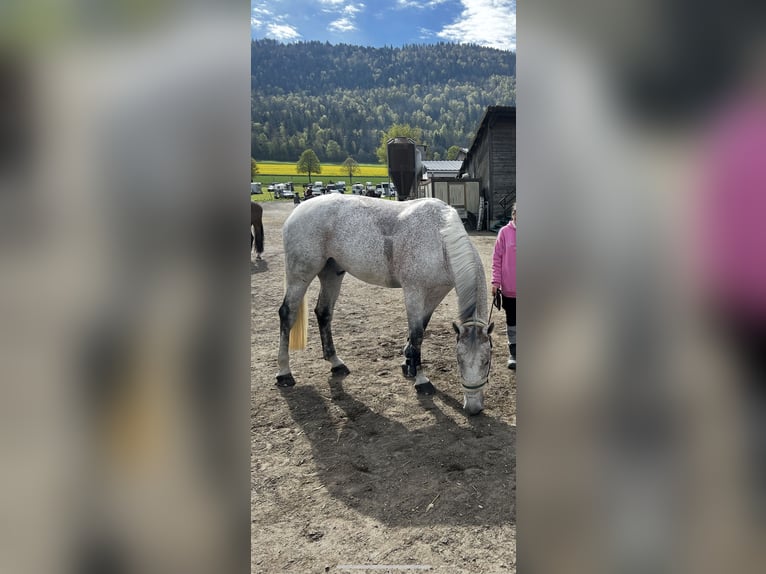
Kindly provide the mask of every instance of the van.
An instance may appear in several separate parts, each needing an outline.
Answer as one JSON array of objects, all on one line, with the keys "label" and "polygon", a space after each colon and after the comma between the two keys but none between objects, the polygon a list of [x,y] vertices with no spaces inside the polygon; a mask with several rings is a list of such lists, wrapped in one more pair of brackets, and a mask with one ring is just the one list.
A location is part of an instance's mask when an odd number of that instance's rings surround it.
[{"label": "van", "polygon": [[251,195],[254,194],[261,194],[262,192],[262,186],[261,182],[251,182]]}]

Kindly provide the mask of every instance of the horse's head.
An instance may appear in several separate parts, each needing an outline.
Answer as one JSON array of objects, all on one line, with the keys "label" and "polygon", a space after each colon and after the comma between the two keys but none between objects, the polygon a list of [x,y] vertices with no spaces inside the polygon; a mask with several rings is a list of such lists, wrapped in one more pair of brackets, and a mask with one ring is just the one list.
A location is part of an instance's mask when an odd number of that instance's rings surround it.
[{"label": "horse's head", "polygon": [[464,408],[469,415],[477,414],[483,410],[484,388],[488,380],[491,364],[492,349],[491,334],[493,330],[494,322],[488,325],[482,321],[470,320],[459,324],[453,322],[453,327],[457,334],[457,344],[456,348],[457,360],[464,393]]}]

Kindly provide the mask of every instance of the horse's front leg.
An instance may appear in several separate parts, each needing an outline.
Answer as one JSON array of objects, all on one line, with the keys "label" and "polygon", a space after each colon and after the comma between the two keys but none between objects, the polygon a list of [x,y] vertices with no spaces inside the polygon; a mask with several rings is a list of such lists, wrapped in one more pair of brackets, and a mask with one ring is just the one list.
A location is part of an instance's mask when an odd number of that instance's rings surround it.
[{"label": "horse's front leg", "polygon": [[349,369],[337,355],[334,345],[331,328],[334,309],[340,290],[345,271],[339,268],[333,259],[330,259],[318,275],[320,282],[320,292],[315,311],[319,327],[323,350],[323,358],[331,363],[331,373],[335,375],[346,375],[350,373]]},{"label": "horse's front leg", "polygon": [[407,344],[404,349],[405,361],[402,366],[405,377],[415,379],[415,387],[418,394],[432,395],[437,390],[426,376],[421,365],[421,347],[425,331],[431,319],[433,312],[452,287],[442,286],[426,288],[418,289],[409,288],[404,290],[405,305],[407,313],[409,335]]},{"label": "horse's front leg", "polygon": [[425,330],[436,307],[446,294],[448,289],[411,289],[404,289],[405,306],[408,320],[408,340],[404,350],[405,361],[402,365],[404,377],[415,379],[415,387],[418,394],[431,395],[435,393],[435,388],[426,376],[421,364],[421,348]]},{"label": "horse's front leg", "polygon": [[421,364],[421,349],[424,332],[423,321],[411,328],[410,326],[408,341],[404,349],[405,360],[402,366],[403,372],[405,377],[415,379],[415,388],[418,394],[431,395],[435,393],[435,388],[425,374]]}]

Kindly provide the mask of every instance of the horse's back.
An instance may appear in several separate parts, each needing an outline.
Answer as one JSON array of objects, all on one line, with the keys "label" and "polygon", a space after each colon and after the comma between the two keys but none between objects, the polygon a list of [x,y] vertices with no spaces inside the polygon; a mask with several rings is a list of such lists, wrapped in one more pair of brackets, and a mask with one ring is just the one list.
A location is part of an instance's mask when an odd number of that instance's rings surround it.
[{"label": "horse's back", "polygon": [[391,287],[399,287],[414,277],[437,277],[444,268],[440,231],[449,209],[441,200],[427,199],[398,202],[355,196],[332,195],[313,199],[298,206],[285,223],[284,232],[285,250],[288,258],[319,261],[315,265],[323,264],[332,257],[341,268],[360,279],[369,283]]}]

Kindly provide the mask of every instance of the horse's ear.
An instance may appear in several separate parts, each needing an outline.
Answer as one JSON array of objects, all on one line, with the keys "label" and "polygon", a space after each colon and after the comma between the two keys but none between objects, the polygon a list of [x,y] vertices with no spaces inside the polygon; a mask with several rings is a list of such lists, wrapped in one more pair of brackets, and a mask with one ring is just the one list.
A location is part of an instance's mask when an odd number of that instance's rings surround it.
[{"label": "horse's ear", "polygon": [[460,334],[460,328],[456,322],[453,322],[452,325],[454,330],[459,337]]},{"label": "horse's ear", "polygon": [[491,335],[493,331],[494,327],[494,322],[491,322],[487,329],[487,335]]}]

